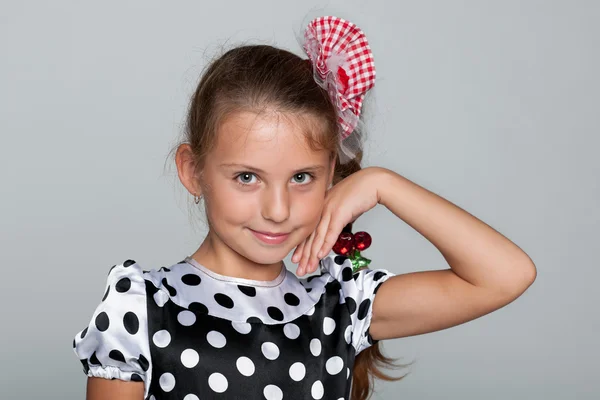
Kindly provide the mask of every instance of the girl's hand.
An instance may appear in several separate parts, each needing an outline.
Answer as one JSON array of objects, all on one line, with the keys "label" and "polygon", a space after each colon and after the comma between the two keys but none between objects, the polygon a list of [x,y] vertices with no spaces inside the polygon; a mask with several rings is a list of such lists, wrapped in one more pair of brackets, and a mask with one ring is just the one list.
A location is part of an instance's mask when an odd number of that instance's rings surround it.
[{"label": "girl's hand", "polygon": [[343,228],[349,223],[355,220],[364,213],[377,205],[380,200],[378,192],[378,178],[382,173],[382,169],[377,167],[367,167],[349,176],[335,185],[327,192],[320,222],[313,233],[297,246],[292,257],[292,262],[298,263],[297,275],[301,275],[314,272],[319,264],[319,260],[330,252]]}]

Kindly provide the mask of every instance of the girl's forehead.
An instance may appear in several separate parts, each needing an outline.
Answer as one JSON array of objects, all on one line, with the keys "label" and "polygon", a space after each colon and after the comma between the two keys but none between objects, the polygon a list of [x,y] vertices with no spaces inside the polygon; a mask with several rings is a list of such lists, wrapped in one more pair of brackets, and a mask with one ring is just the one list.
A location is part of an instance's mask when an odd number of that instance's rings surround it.
[{"label": "girl's forehead", "polygon": [[261,165],[266,168],[321,163],[327,163],[329,159],[329,153],[326,149],[318,150],[311,147],[306,133],[311,129],[318,129],[320,124],[316,117],[306,116],[297,116],[293,114],[273,111],[267,111],[259,114],[251,112],[238,112],[225,119],[218,129],[216,145],[211,153],[219,163],[240,163]]}]

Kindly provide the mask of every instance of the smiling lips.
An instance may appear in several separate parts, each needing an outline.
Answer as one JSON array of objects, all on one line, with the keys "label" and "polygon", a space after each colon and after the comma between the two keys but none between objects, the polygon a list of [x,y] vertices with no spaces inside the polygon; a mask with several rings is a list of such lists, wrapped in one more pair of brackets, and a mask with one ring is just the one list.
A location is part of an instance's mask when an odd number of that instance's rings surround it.
[{"label": "smiling lips", "polygon": [[251,231],[258,239],[267,244],[273,244],[271,245],[279,244],[283,243],[288,237],[290,233],[278,233],[264,232],[256,231],[251,229]]}]

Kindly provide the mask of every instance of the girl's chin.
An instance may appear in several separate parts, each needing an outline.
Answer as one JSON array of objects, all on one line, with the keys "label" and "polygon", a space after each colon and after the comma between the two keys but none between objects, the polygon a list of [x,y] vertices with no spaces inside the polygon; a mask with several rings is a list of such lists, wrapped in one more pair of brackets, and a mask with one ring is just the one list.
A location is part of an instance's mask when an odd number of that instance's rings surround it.
[{"label": "girl's chin", "polygon": [[291,251],[295,250],[296,246],[290,247],[289,245],[276,247],[276,248],[268,246],[255,245],[250,248],[246,250],[248,254],[245,254],[246,258],[258,264],[273,264],[281,262]]},{"label": "girl's chin", "polygon": [[263,265],[270,265],[279,263],[284,260],[285,256],[273,255],[261,255],[253,254],[252,256],[248,257],[247,258],[251,261],[256,264]]}]

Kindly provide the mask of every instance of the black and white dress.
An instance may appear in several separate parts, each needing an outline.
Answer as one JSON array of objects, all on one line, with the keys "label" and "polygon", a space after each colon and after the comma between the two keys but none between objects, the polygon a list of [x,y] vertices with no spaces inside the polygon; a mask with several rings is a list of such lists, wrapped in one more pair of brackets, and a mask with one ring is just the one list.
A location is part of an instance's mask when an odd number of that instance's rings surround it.
[{"label": "black and white dress", "polygon": [[278,277],[271,281],[259,281],[229,277],[217,274],[188,257],[173,266],[147,271],[132,260],[113,266],[108,275],[105,295],[93,314],[89,325],[74,337],[73,348],[87,376],[130,381],[144,381],[146,399],[156,400],[169,399],[197,400],[202,399],[334,399],[349,399],[353,365],[356,354],[374,344],[369,332],[374,297],[380,285],[394,274],[384,269],[365,269],[353,274],[350,260],[332,253],[322,260],[320,274],[300,279],[284,267]]}]

